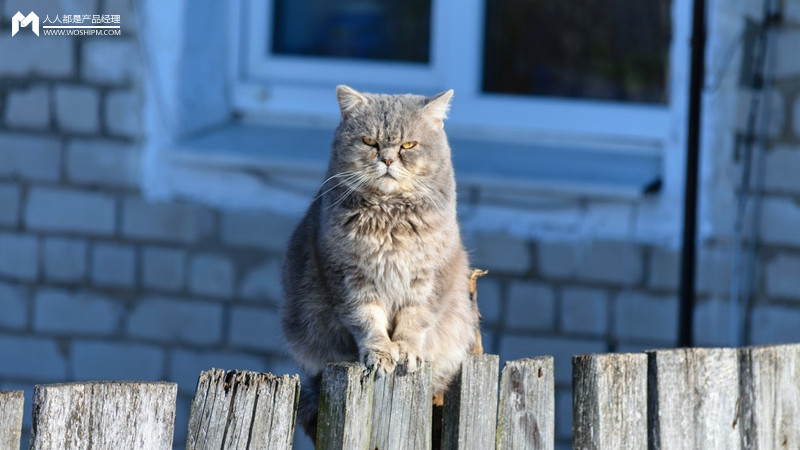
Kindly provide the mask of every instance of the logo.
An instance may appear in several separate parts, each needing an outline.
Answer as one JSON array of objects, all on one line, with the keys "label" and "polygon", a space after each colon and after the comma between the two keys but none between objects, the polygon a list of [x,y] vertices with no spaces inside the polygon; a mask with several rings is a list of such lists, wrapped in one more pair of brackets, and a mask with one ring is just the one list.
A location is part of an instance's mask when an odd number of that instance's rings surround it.
[{"label": "logo", "polygon": [[18,11],[12,18],[12,37],[18,33],[20,27],[26,27],[31,24],[32,31],[39,37],[39,18],[34,12],[30,12],[27,16],[23,16],[21,12]]}]

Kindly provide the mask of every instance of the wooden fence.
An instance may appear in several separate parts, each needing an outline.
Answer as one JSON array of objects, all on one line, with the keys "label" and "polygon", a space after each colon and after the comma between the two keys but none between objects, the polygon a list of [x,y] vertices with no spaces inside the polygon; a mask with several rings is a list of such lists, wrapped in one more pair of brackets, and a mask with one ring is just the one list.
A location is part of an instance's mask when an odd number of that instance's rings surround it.
[{"label": "wooden fence", "polygon": [[[594,354],[573,356],[573,446],[582,449],[800,449],[800,344],[736,349],[682,349],[650,351],[639,354]],[[412,374],[394,374],[377,379],[360,364],[330,364],[323,373],[318,430],[318,449],[552,449],[554,445],[554,397],[553,358],[545,356],[508,362],[499,376],[497,355],[472,355],[463,365],[461,375],[444,400],[441,414],[433,414],[429,366]],[[34,394],[30,449],[172,449],[176,387],[175,383],[91,382],[36,386]],[[271,449],[291,448],[300,385],[298,376],[215,370],[200,374],[187,431],[187,450],[212,449]],[[24,400],[20,391],[0,392],[0,450],[18,449]],[[433,423],[432,417],[441,417],[441,423]]]}]

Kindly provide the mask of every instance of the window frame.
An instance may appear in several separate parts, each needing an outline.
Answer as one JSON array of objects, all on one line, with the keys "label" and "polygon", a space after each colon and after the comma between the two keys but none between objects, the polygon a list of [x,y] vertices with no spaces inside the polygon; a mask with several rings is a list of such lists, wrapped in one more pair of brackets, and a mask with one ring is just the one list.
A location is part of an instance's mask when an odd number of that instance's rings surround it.
[{"label": "window frame", "polygon": [[[683,82],[688,76],[687,58],[677,56],[683,52],[675,48],[677,42],[688,42],[690,0],[673,0],[673,39],[670,50],[669,103],[664,105],[536,96],[523,96],[481,92],[481,78],[485,0],[433,0],[430,62],[428,67],[418,63],[371,62],[277,55],[266,55],[271,37],[271,20],[258,20],[266,16],[274,0],[237,0],[238,14],[242,27],[232,27],[235,33],[231,40],[237,48],[231,53],[240,59],[233,63],[232,95],[233,107],[247,116],[271,119],[289,114],[300,120],[333,122],[338,119],[338,111],[331,93],[335,85],[344,81],[359,89],[383,92],[415,92],[431,94],[451,88],[455,89],[456,98],[448,123],[451,130],[484,136],[523,135],[533,140],[543,137],[572,140],[578,137],[588,142],[618,143],[627,148],[652,149],[653,145],[664,147],[672,133],[671,117],[678,102],[675,94],[685,87]],[[404,80],[393,84],[374,82],[387,78]],[[459,11],[459,20],[449,20],[448,11]],[[624,128],[608,127],[609,123],[625,124]]]}]

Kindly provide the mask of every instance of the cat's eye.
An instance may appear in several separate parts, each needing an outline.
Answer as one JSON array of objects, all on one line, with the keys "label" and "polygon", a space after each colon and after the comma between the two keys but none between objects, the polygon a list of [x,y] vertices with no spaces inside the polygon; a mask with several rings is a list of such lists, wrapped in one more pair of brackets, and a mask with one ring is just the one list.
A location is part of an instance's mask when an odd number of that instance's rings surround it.
[{"label": "cat's eye", "polygon": [[375,147],[377,146],[377,142],[375,139],[368,137],[362,137],[362,139],[363,143],[369,146]]},{"label": "cat's eye", "polygon": [[406,150],[409,149],[414,148],[417,144],[417,142],[413,141],[408,141],[410,142],[405,142],[401,144],[401,148]]}]

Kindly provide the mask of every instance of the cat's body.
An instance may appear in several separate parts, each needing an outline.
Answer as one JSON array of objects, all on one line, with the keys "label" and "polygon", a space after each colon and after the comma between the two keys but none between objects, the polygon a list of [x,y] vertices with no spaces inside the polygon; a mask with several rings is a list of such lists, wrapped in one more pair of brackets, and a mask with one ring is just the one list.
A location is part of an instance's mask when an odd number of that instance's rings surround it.
[{"label": "cat's body", "polygon": [[[452,91],[433,97],[362,94],[342,86],[337,91],[343,118],[335,136],[327,180],[291,239],[284,268],[283,280],[286,297],[283,313],[283,329],[293,355],[312,380],[317,378],[328,361],[360,361],[376,368],[379,376],[394,369],[397,363],[412,372],[424,361],[432,363],[435,393],[444,391],[474,344],[478,325],[477,316],[468,295],[468,263],[456,221],[455,186],[449,148],[442,124]],[[317,395],[304,394],[298,419],[313,436]]]}]

